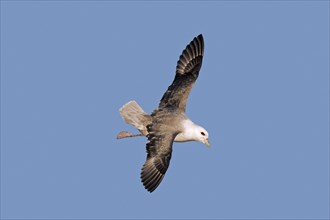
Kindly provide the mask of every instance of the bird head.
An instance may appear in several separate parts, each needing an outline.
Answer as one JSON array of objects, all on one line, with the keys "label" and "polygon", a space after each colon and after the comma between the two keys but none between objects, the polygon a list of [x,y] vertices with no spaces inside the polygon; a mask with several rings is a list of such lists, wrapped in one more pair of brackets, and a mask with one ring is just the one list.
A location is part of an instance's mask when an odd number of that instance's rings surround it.
[{"label": "bird head", "polygon": [[208,133],[203,127],[199,126],[198,127],[195,131],[196,131],[195,138],[196,136],[196,141],[198,141],[208,146],[209,147],[211,147],[211,144],[209,142],[209,135]]}]

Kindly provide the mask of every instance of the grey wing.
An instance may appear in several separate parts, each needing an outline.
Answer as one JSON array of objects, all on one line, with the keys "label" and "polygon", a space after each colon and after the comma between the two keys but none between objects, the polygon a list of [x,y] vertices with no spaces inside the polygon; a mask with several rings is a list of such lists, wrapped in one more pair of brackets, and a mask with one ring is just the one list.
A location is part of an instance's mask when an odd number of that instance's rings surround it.
[{"label": "grey wing", "polygon": [[194,84],[197,79],[202,65],[202,61],[204,52],[204,43],[203,36],[199,35],[192,40],[186,47],[183,51],[177,63],[176,74],[174,80],[165,93],[160,101],[159,108],[178,108],[179,110],[184,112],[186,107],[186,103],[190,92]]},{"label": "grey wing", "polygon": [[146,146],[147,150],[147,158],[145,163],[142,168],[141,175],[141,180],[144,186],[149,192],[153,192],[158,186],[162,180],[169,166],[172,152],[172,146],[174,139],[176,135],[172,134],[159,134],[150,132],[147,136],[149,141]]}]

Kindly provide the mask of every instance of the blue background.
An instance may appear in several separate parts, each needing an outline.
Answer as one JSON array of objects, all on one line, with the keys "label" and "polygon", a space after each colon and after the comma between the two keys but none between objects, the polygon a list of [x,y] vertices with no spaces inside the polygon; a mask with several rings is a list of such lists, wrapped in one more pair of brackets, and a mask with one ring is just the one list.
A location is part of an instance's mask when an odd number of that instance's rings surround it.
[{"label": "blue background", "polygon": [[[329,1],[219,1],[141,2],[93,1],[1,1],[1,218],[91,218],[244,218],[308,218],[313,219],[329,217]],[[123,129],[135,133],[134,128],[124,123],[117,110],[128,101],[134,99],[149,113],[154,109],[173,78],[177,59],[186,45],[201,32],[205,36],[205,53],[203,66],[198,80],[189,98],[187,113],[193,121],[207,129],[213,146],[209,149],[202,144],[193,142],[175,144],[170,167],[162,183],[154,193],[148,193],[139,181],[140,169],[145,160],[145,137],[116,141],[116,134]]]}]

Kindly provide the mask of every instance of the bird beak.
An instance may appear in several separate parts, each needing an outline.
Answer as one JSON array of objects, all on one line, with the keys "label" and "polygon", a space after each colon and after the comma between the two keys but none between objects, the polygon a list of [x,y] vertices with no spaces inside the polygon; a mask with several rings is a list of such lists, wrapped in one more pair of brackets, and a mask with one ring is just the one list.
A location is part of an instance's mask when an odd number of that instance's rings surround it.
[{"label": "bird beak", "polygon": [[205,139],[204,145],[205,144],[209,147],[211,147],[211,145],[208,139]]}]

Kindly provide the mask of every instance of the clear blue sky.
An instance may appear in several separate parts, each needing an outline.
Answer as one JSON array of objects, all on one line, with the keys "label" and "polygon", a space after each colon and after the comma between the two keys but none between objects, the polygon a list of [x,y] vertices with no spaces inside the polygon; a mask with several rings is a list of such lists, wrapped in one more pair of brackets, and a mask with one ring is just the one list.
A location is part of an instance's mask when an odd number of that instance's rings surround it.
[{"label": "clear blue sky", "polygon": [[[329,217],[329,1],[221,1],[141,2],[93,1],[1,1],[1,218],[91,218],[214,218],[218,219],[233,218],[306,218],[313,219]],[[121,129],[135,132],[134,128],[124,123],[117,110],[128,101],[134,99],[149,113],[154,109],[173,78],[178,57],[186,45],[201,32],[205,36],[205,53],[203,66],[198,80],[189,98],[187,113],[192,120],[206,128],[210,134],[212,148],[193,142],[175,144],[170,167],[162,183],[154,193],[148,193],[140,182],[140,169],[145,160],[145,137],[116,141],[115,136]]]}]

